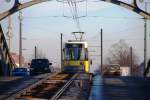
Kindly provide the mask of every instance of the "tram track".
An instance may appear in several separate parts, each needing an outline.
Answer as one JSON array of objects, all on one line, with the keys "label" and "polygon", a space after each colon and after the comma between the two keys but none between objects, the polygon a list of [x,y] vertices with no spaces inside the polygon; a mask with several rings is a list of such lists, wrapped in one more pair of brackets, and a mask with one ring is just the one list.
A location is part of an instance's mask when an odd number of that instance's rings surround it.
[{"label": "tram track", "polygon": [[59,99],[59,98],[63,93],[63,91],[64,93],[66,89],[70,86],[73,81],[78,75],[79,74],[75,74],[63,87],[51,98],[51,100],[55,100]]},{"label": "tram track", "polygon": [[61,73],[58,73],[48,76],[34,84],[24,89],[13,95],[6,99],[9,100],[23,100],[40,99],[44,99],[57,100],[70,85],[73,81],[78,75],[80,73],[73,74]]},{"label": "tram track", "polygon": [[6,77],[2,78],[1,76],[0,83],[1,83],[0,86],[0,100],[5,100],[11,96],[19,92],[20,91],[25,89],[26,88],[43,79],[43,78],[53,74],[54,73],[46,73],[48,74],[43,74],[35,76],[21,77]]}]

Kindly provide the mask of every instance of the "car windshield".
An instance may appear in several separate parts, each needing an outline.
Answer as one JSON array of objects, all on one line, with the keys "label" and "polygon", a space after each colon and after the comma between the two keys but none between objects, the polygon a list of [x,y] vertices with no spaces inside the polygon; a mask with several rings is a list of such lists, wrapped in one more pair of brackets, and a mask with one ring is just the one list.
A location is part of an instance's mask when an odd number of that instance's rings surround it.
[{"label": "car windshield", "polygon": [[17,72],[24,72],[28,70],[25,68],[16,68],[12,71]]},{"label": "car windshield", "polygon": [[34,59],[33,61],[32,59],[31,65],[37,66],[44,65],[49,65],[49,61],[46,59]]},{"label": "car windshield", "polygon": [[119,70],[119,67],[117,66],[112,66],[111,65],[110,70]]}]

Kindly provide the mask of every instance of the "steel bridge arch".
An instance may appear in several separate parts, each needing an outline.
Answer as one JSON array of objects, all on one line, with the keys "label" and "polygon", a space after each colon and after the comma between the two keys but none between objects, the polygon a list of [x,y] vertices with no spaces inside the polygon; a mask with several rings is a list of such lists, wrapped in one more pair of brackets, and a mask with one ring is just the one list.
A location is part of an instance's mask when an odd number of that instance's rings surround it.
[{"label": "steel bridge arch", "polygon": [[[30,7],[33,5],[48,1],[54,1],[52,0],[33,0],[22,4],[18,2],[20,1],[16,0],[15,1],[15,3],[13,7],[8,11],[4,12],[0,14],[0,21],[4,19],[10,15],[11,15],[16,12],[20,10],[25,8]],[[138,7],[137,2],[138,1],[134,0],[132,4],[128,4],[121,1],[115,0],[98,0],[101,1],[108,2],[114,4],[128,9],[142,16],[144,17],[142,18],[149,19],[150,21],[150,13],[146,12]],[[55,0],[59,2],[63,0]]]}]

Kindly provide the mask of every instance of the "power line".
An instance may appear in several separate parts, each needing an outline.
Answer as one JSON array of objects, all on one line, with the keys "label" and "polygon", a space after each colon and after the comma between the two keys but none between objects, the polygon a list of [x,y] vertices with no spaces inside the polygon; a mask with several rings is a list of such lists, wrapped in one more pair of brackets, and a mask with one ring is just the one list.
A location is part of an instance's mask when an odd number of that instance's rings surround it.
[{"label": "power line", "polygon": [[70,8],[71,14],[72,12],[72,17],[77,26],[77,28],[80,32],[81,30],[79,19],[78,13],[77,2],[76,0],[67,0],[67,2]]},{"label": "power line", "polygon": [[[143,18],[137,17],[113,17],[103,16],[99,16],[91,15],[93,16],[88,15],[83,17],[77,17],[80,18],[97,18],[110,19],[116,19],[121,20],[119,19],[133,20],[143,20]],[[56,15],[52,16],[40,16],[28,17],[28,16],[23,18],[28,19],[35,19],[48,18],[65,18],[63,17],[68,18],[72,18],[74,17],[69,17],[62,15],[64,16],[59,15]]]},{"label": "power line", "polygon": [[117,17],[113,16],[109,16],[111,17],[106,16],[102,16],[90,15],[92,16],[89,15],[85,17],[90,18],[98,18],[111,19],[116,19],[120,20],[120,19],[133,20],[133,19],[138,20],[143,20],[143,18],[141,17],[119,17],[115,16]]},{"label": "power line", "polygon": [[[123,29],[123,30],[117,31],[115,33],[122,33],[122,32],[127,32],[127,31],[135,31],[133,29],[137,29],[137,27],[141,27],[142,25],[138,25],[133,27],[128,27],[129,28]],[[93,38],[95,39],[99,35],[98,33],[96,35],[93,36],[88,38],[88,39],[93,39]],[[106,32],[106,33],[112,33],[112,32]],[[132,30],[129,29],[132,29]],[[114,32],[113,32],[114,33]]]}]

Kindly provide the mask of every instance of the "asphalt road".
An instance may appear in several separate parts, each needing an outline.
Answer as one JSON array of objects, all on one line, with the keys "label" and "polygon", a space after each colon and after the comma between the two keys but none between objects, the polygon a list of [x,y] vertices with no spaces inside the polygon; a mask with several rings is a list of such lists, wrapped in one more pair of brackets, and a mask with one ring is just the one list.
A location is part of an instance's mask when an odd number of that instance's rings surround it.
[{"label": "asphalt road", "polygon": [[98,75],[94,77],[93,82],[91,93],[89,99],[90,100],[150,100],[150,78],[134,77],[102,77],[99,75]]}]

